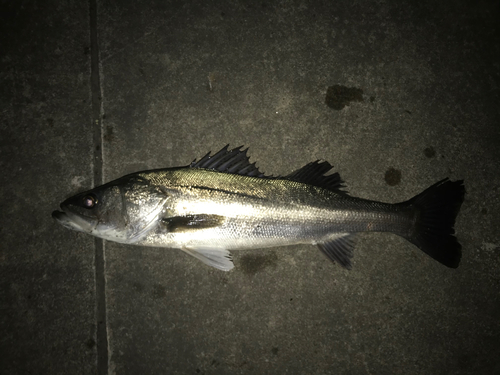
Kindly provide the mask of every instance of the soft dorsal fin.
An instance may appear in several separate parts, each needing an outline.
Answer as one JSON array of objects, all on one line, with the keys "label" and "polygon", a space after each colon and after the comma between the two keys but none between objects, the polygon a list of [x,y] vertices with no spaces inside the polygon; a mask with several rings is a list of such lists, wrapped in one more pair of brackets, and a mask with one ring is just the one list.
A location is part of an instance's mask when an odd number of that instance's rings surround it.
[{"label": "soft dorsal fin", "polygon": [[287,179],[298,182],[300,182],[332,190],[338,193],[346,194],[348,193],[342,190],[345,186],[338,172],[328,175],[324,175],[327,173],[334,167],[325,161],[321,162],[317,161],[309,163],[303,167],[284,177]]},{"label": "soft dorsal fin", "polygon": [[216,170],[217,171],[227,173],[243,175],[253,177],[267,177],[255,166],[255,162],[251,164],[247,155],[248,148],[241,151],[242,146],[229,150],[227,145],[212,156],[210,152],[198,161],[194,160],[190,165],[191,168],[199,168]]}]

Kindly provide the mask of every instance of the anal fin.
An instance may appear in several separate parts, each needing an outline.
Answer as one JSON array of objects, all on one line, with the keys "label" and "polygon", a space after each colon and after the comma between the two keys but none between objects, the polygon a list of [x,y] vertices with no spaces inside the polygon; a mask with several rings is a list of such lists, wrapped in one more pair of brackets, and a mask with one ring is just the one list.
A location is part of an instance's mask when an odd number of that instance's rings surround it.
[{"label": "anal fin", "polygon": [[329,259],[340,264],[343,268],[350,269],[352,268],[351,260],[353,256],[353,251],[355,243],[356,234],[350,234],[346,233],[339,236],[329,241],[322,243],[318,243],[318,246],[322,253],[326,255]]},{"label": "anal fin", "polygon": [[228,250],[220,248],[203,248],[183,247],[181,250],[194,257],[198,259],[204,263],[208,265],[223,271],[230,271],[234,266],[230,252]]}]

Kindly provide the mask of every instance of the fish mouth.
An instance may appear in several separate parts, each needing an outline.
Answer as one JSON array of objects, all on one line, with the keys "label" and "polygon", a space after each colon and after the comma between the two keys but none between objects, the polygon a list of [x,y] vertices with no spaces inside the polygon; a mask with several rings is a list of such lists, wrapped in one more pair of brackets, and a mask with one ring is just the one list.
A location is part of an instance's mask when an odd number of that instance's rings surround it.
[{"label": "fish mouth", "polygon": [[66,228],[77,231],[82,232],[89,233],[93,231],[97,225],[97,221],[84,217],[72,212],[61,205],[61,211],[53,211],[52,216],[56,221]]}]

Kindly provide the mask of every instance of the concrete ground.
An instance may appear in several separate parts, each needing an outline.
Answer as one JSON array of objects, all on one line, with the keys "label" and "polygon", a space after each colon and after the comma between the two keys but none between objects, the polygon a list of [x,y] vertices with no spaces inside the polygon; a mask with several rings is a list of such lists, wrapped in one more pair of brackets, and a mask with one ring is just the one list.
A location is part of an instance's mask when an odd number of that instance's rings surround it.
[{"label": "concrete ground", "polygon": [[[50,1],[2,2],[0,29],[0,284],[0,374],[438,374],[500,374],[500,148],[500,61],[499,6],[497,1],[224,1]],[[443,177],[465,180],[467,194],[455,227],[464,252],[459,269],[446,269],[406,241],[389,234],[365,234],[357,244],[352,272],[332,264],[312,245],[234,252],[235,269],[228,273],[211,268],[177,250],[129,246],[102,241],[62,228],[50,216],[64,198],[125,174],[139,170],[184,165],[227,144],[249,146],[252,159],[268,174],[284,174],[318,158],[330,161],[345,180],[352,195],[390,202],[406,200]]]}]

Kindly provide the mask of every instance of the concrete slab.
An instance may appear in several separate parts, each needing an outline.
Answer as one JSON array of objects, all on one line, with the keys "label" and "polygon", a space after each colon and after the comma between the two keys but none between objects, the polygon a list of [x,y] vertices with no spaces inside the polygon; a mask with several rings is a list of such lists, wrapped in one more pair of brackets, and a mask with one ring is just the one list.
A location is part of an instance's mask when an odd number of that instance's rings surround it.
[{"label": "concrete slab", "polygon": [[0,306],[0,372],[4,374],[45,374],[94,373],[96,368],[96,358],[94,288],[94,239],[61,230],[50,216],[60,199],[92,185],[91,161],[92,139],[89,129],[91,125],[89,75],[88,4],[76,1],[56,2],[22,3],[15,2],[2,4],[0,42],[1,112],[0,139],[0,238]]},{"label": "concrete slab", "polygon": [[[353,270],[349,272],[329,262],[312,245],[234,252],[235,269],[228,273],[212,269],[176,250],[104,243],[107,346],[98,348],[110,357],[98,370],[115,374],[157,373],[180,374],[380,374],[471,374],[500,372],[496,356],[500,349],[499,296],[500,239],[495,229],[500,225],[499,204],[499,52],[498,5],[493,2],[404,3],[400,2],[265,2],[230,1],[185,3],[146,0],[141,2],[97,2],[102,98],[102,144],[93,143],[89,104],[88,5],[70,3],[49,14],[30,7],[27,25],[54,25],[26,35],[25,28],[7,23],[4,40],[14,40],[3,58],[1,166],[9,172],[1,177],[1,233],[2,328],[7,334],[0,340],[8,373],[25,372],[75,373],[78,363],[82,373],[96,372],[96,310],[93,268],[94,240],[58,227],[49,217],[56,203],[79,190],[91,187],[94,168],[91,158],[97,145],[103,149],[103,177],[107,181],[138,170],[184,165],[227,144],[249,146],[252,158],[267,173],[284,174],[313,160],[326,159],[336,166],[352,195],[390,202],[404,201],[444,177],[465,180],[467,195],[455,228],[463,248],[463,261],[457,270],[446,269],[403,240],[388,234],[364,234],[356,247]],[[57,91],[57,99],[46,93]]]},{"label": "concrete slab", "polygon": [[[211,269],[175,250],[146,249],[106,243],[110,352],[110,370],[114,373],[226,374],[273,373],[349,374],[354,373],[473,373],[500,370],[491,359],[499,347],[497,313],[499,240],[490,223],[498,223],[498,200],[490,190],[497,183],[498,141],[498,71],[493,52],[498,35],[491,13],[467,6],[418,5],[363,2],[289,2],[285,3],[217,2],[189,5],[151,1],[123,8],[104,1],[100,7],[105,127],[105,179],[142,169],[182,165],[226,144],[250,146],[253,157],[267,173],[283,174],[321,157],[335,163],[353,195],[394,202],[407,199],[441,178],[464,179],[469,192],[457,225],[465,256],[459,270],[446,270],[404,241],[388,235],[366,235],[358,245],[352,273],[331,264],[314,248],[308,246],[235,253],[236,269],[226,274]],[[339,109],[327,104],[327,89],[336,84],[357,99]]]}]

